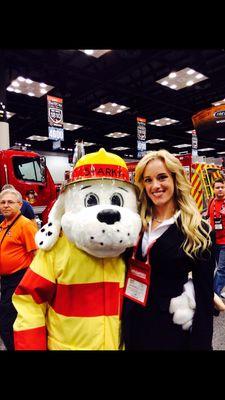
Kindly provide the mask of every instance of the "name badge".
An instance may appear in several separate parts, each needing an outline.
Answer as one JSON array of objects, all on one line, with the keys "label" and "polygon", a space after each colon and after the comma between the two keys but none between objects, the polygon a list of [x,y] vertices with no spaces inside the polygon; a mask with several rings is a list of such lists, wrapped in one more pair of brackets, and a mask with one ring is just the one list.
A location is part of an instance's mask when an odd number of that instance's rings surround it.
[{"label": "name badge", "polygon": [[221,218],[214,218],[215,231],[216,230],[221,230],[223,229],[222,220]]},{"label": "name badge", "polygon": [[145,267],[138,267],[136,266],[131,264],[129,269],[128,271],[127,278],[125,286],[124,296],[141,305],[144,306],[146,305],[148,294],[150,283],[150,266],[143,263]]}]

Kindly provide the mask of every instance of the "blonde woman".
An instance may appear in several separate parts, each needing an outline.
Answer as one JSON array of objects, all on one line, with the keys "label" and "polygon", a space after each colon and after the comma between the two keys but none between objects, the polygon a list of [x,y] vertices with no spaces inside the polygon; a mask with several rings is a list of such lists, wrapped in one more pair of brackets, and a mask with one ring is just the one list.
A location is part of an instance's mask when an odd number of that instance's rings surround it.
[{"label": "blonde woman", "polygon": [[[190,193],[190,185],[180,161],[166,150],[150,151],[141,159],[136,168],[135,175],[135,184],[139,189],[140,211],[143,224],[143,229],[138,242],[129,261],[125,293],[123,315],[123,336],[126,350],[210,350],[212,346],[213,322],[213,278],[215,265],[214,244],[208,223],[203,220]],[[170,312],[171,299],[181,295],[190,272],[192,273],[195,295],[194,314],[193,323],[185,325],[174,323],[173,316]]]}]

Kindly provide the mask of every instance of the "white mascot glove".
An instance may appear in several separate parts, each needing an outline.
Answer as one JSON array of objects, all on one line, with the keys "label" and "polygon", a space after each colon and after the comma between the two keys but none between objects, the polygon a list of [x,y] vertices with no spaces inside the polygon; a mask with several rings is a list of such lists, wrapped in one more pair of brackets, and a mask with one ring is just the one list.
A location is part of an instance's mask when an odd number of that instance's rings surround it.
[{"label": "white mascot glove", "polygon": [[182,329],[185,330],[189,330],[192,325],[193,318],[196,306],[194,288],[193,284],[192,279],[189,279],[187,283],[183,285],[184,289],[184,290],[182,294],[181,295],[171,299],[170,303],[169,312],[174,315],[173,316],[173,321],[175,324],[182,325]]}]

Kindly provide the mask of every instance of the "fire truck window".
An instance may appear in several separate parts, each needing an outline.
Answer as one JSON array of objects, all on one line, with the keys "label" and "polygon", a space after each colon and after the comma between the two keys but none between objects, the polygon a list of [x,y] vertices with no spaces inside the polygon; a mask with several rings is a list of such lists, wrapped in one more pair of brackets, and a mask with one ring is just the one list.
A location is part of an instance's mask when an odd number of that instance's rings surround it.
[{"label": "fire truck window", "polygon": [[40,161],[39,159],[22,157],[13,157],[13,162],[14,172],[17,179],[26,181],[39,182],[43,182],[43,174],[41,170]]}]

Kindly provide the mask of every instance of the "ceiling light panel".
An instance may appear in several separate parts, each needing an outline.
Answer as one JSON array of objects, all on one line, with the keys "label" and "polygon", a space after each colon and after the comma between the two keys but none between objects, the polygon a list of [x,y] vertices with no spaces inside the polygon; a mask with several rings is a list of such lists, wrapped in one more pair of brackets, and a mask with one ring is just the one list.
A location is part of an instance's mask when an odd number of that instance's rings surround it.
[{"label": "ceiling light panel", "polygon": [[22,94],[28,95],[31,97],[36,97],[40,98],[54,88],[55,87],[46,84],[42,82],[41,83],[34,81],[30,79],[20,76],[11,82],[11,83],[7,88],[8,91],[17,93]]},{"label": "ceiling light panel", "polygon": [[201,152],[204,151],[208,151],[215,150],[215,148],[201,148],[203,149],[199,149],[197,150]]},{"label": "ceiling light panel", "polygon": [[14,114],[15,116],[15,113],[7,111],[6,110],[6,115],[7,119],[10,119]]},{"label": "ceiling light panel", "polygon": [[111,49],[103,50],[93,50],[89,49],[91,50],[78,50],[82,52],[83,52],[88,55],[90,55],[96,58],[98,58],[105,54],[106,53],[110,51],[111,51]]},{"label": "ceiling light panel", "polygon": [[114,115],[120,113],[130,108],[123,105],[118,105],[117,103],[113,103],[109,102],[104,104],[103,104],[96,108],[92,110],[97,112],[102,113],[109,115]]},{"label": "ceiling light panel", "polygon": [[162,142],[165,142],[165,140],[159,139],[150,139],[146,141],[146,143],[155,144]]},{"label": "ceiling light panel", "polygon": [[199,72],[187,67],[181,70],[174,72],[172,72],[168,75],[157,81],[156,82],[171,89],[175,90],[179,90],[189,86],[191,86],[204,80],[208,79],[208,77]]},{"label": "ceiling light panel", "polygon": [[165,126],[173,124],[179,122],[178,120],[172,119],[166,117],[162,117],[164,118],[157,119],[153,121],[149,122],[148,123],[148,124],[158,126]]},{"label": "ceiling light panel", "polygon": [[69,123],[64,122],[63,125],[63,126],[65,130],[69,130],[71,131],[81,128],[79,127],[84,127],[81,125]]},{"label": "ceiling light panel", "polygon": [[122,147],[116,147],[112,148],[112,150],[116,150],[121,151],[126,150],[131,148],[129,147],[124,147],[120,146]]},{"label": "ceiling light panel", "polygon": [[86,142],[85,142],[82,144],[86,147],[93,146],[91,145],[96,145],[96,143]]},{"label": "ceiling light panel", "polygon": [[211,103],[212,105],[217,106],[224,104],[225,104],[225,99],[221,99],[223,100],[219,100],[213,103]]},{"label": "ceiling light panel", "polygon": [[111,138],[121,138],[129,135],[131,134],[120,132],[114,132],[104,135]]},{"label": "ceiling light panel", "polygon": [[193,145],[189,144],[180,144],[178,145],[174,145],[171,147],[180,148],[190,147]]},{"label": "ceiling light panel", "polygon": [[49,139],[49,137],[45,136],[33,135],[31,136],[26,138],[26,139],[33,140],[41,141],[45,141]]}]

